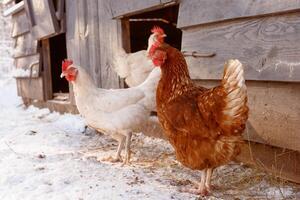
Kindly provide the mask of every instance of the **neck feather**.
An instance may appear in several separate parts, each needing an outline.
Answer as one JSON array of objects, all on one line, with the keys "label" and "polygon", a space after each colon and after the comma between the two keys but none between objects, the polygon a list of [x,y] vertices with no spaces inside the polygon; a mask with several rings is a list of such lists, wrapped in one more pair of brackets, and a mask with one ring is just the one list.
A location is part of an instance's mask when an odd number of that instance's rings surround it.
[{"label": "neck feather", "polygon": [[182,54],[177,49],[173,48],[171,50],[167,52],[167,59],[166,61],[161,67],[162,74],[161,79],[159,83],[161,90],[163,87],[163,93],[165,94],[160,94],[169,100],[171,100],[181,94],[189,90],[193,85],[192,81],[190,77],[187,65],[185,60]]}]

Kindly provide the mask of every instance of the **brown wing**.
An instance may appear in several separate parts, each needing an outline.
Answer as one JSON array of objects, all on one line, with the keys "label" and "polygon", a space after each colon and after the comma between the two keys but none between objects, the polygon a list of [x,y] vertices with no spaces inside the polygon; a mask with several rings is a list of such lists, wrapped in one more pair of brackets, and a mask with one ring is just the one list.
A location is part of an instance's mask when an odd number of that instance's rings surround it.
[{"label": "brown wing", "polygon": [[214,120],[222,130],[222,134],[229,135],[239,135],[243,132],[245,128],[245,124],[248,117],[247,96],[247,92],[244,77],[242,64],[237,60],[229,60],[225,65],[224,74],[221,86],[212,89],[207,91],[198,97],[198,104],[200,112],[202,112],[205,119],[212,125]]},{"label": "brown wing", "polygon": [[163,107],[161,112],[159,112],[160,118],[163,118],[162,123],[163,127],[173,133],[176,132],[176,134],[188,134],[189,137],[196,137],[196,139],[217,137],[220,131],[219,125],[214,118],[213,108],[209,107],[208,109],[204,107],[199,107],[199,100],[205,102],[205,99],[210,90],[205,89],[201,88],[193,88],[193,90],[188,92],[178,97],[164,106]]}]

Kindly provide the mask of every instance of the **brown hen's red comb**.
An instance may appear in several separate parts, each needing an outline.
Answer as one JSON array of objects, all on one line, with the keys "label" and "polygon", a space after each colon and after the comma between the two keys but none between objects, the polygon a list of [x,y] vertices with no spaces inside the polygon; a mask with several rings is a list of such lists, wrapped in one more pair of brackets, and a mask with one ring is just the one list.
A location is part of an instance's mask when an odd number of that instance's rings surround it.
[{"label": "brown hen's red comb", "polygon": [[68,67],[73,64],[73,61],[68,59],[64,59],[64,61],[62,63],[62,71],[68,70],[67,69]]},{"label": "brown hen's red comb", "polygon": [[163,29],[157,26],[154,26],[151,30],[152,33],[154,33],[163,34],[161,35],[165,34]]}]

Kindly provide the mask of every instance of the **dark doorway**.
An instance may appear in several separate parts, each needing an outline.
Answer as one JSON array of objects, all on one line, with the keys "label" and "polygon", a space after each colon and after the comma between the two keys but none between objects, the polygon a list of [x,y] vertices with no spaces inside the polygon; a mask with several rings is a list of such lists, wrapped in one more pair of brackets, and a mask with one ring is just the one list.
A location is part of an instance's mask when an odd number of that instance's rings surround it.
[{"label": "dark doorway", "polygon": [[157,10],[143,13],[129,17],[130,35],[130,46],[131,52],[135,52],[141,50],[147,49],[149,35],[150,37],[152,27],[156,25],[164,29],[167,36],[165,41],[169,44],[178,49],[181,50],[181,45],[182,31],[176,27],[178,15],[179,5],[174,5],[176,6],[172,6]]},{"label": "dark doorway", "polygon": [[62,61],[67,57],[66,42],[66,38],[65,33],[63,33],[56,36],[49,38],[50,50],[51,69],[52,85],[52,91],[55,97],[55,93],[68,93],[69,91],[69,85],[66,79],[64,78],[60,78]]}]

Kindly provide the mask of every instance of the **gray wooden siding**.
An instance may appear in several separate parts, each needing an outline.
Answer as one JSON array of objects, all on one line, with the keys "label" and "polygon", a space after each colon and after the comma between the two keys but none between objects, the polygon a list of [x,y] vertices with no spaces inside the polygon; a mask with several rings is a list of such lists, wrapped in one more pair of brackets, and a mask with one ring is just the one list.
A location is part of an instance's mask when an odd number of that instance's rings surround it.
[{"label": "gray wooden siding", "polygon": [[111,11],[113,17],[118,17],[127,16],[147,11],[156,9],[161,8],[171,3],[175,3],[178,1],[176,0],[121,0],[123,1],[117,0],[110,0],[110,3],[109,8]]},{"label": "gray wooden siding", "polygon": [[22,76],[22,78],[16,78],[17,85],[18,91],[18,95],[27,98],[42,100],[44,100],[43,84],[42,79],[40,76],[40,69],[39,65],[40,57],[39,53],[37,51],[37,41],[32,36],[30,32],[30,23],[25,11],[24,7],[17,12],[12,14],[13,26],[12,32],[12,36],[15,40],[15,44],[13,54],[16,69],[30,70],[30,67],[32,67],[32,78],[30,79],[27,77]]},{"label": "gray wooden siding", "polygon": [[190,67],[191,75],[194,79],[220,79],[222,76],[224,63],[227,59],[234,58],[241,60],[245,67],[245,71],[246,79],[251,80],[285,81],[296,82],[300,82],[300,43],[296,41],[300,41],[300,12],[294,12],[279,15],[233,20],[224,22],[195,26],[183,29],[182,50],[206,52],[215,52],[216,56],[209,58],[199,58],[187,57],[187,61]]},{"label": "gray wooden siding", "polygon": [[177,27],[182,28],[202,24],[216,22],[231,19],[247,17],[251,17],[261,15],[280,13],[295,10],[300,10],[300,0],[241,0],[181,0],[180,3],[178,23]]},{"label": "gray wooden siding", "polygon": [[43,0],[36,1],[30,0],[25,0],[25,8],[27,12],[31,26],[31,34],[37,39],[42,39],[50,36],[58,32],[59,32],[59,26],[58,21],[55,15],[55,11],[53,3],[53,1]]},{"label": "gray wooden siding", "polygon": [[100,0],[83,1],[79,0],[66,0],[66,33],[68,58],[72,59],[76,64],[86,68],[98,86],[104,88],[119,88],[119,78],[112,68],[113,51],[120,45],[120,41],[121,33],[118,32],[118,28],[119,24],[118,21],[112,19],[112,15],[110,7],[110,1]]}]

